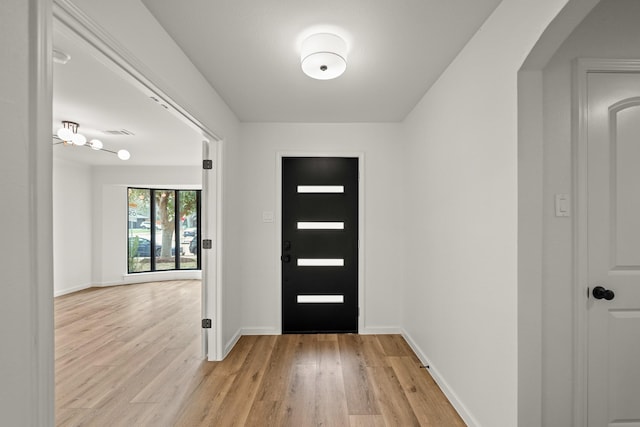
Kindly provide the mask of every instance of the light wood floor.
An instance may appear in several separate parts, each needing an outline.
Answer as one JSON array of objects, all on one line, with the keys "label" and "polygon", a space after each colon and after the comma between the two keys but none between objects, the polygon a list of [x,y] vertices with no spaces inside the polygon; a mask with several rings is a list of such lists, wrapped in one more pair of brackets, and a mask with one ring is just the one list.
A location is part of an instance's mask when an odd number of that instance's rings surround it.
[{"label": "light wood floor", "polygon": [[223,362],[205,362],[200,359],[200,283],[196,281],[172,281],[88,290],[56,298],[56,423],[60,426],[370,426],[465,426],[461,420],[403,339],[396,335],[312,335],[244,336]]}]

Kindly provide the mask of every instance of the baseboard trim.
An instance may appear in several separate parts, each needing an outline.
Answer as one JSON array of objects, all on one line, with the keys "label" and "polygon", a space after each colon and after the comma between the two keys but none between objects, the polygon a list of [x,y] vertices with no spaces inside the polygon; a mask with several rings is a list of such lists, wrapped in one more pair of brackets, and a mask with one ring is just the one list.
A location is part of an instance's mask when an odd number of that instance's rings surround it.
[{"label": "baseboard trim", "polygon": [[232,350],[242,336],[247,335],[281,335],[281,333],[278,329],[263,327],[255,327],[251,328],[239,328],[236,332],[232,337],[226,344],[223,350],[222,360],[227,357],[227,356]]},{"label": "baseboard trim", "polygon": [[359,334],[364,335],[381,335],[398,334],[402,334],[402,329],[397,327],[366,327],[359,331]]},{"label": "baseboard trim", "polygon": [[481,427],[480,425],[447,382],[432,363],[406,330],[402,330],[401,333],[409,345],[413,350],[425,367],[427,367],[427,371],[438,385],[452,405],[466,424],[470,427]]},{"label": "baseboard trim", "polygon": [[202,280],[202,274],[201,270],[176,271],[172,270],[173,271],[159,272],[151,272],[127,274],[123,274],[121,281],[108,281],[94,284],[93,287],[105,287],[122,285],[126,285],[157,281],[189,280]]},{"label": "baseboard trim", "polygon": [[226,344],[223,350],[222,359],[220,360],[224,360],[228,355],[241,337],[242,335],[242,329],[239,329]]},{"label": "baseboard trim", "polygon": [[265,327],[252,327],[248,328],[241,328],[241,335],[281,335],[281,331],[275,328]]},{"label": "baseboard trim", "polygon": [[87,289],[91,288],[94,285],[90,284],[84,284],[86,285],[81,285],[73,288],[58,290],[54,290],[54,297],[57,297],[69,294]]},{"label": "baseboard trim", "polygon": [[54,290],[54,297],[57,297],[95,287],[107,287],[143,283],[157,281],[193,280],[201,280],[201,271],[187,271],[183,272],[175,271],[170,271],[166,272],[139,273],[128,275],[123,275],[123,280],[88,284],[82,285],[67,289]]}]

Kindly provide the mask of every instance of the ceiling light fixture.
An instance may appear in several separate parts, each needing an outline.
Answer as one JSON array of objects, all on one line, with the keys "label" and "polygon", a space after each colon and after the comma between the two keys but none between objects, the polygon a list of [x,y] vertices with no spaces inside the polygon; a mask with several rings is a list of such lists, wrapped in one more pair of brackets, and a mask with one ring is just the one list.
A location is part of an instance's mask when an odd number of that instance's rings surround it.
[{"label": "ceiling light fixture", "polygon": [[96,138],[88,141],[84,135],[78,133],[79,124],[71,121],[62,121],[62,127],[57,130],[56,137],[61,141],[54,144],[62,144],[66,146],[85,146],[94,150],[108,152],[117,155],[118,158],[122,160],[127,160],[130,158],[130,154],[127,150],[123,149],[116,152],[111,150],[105,149],[102,142]]},{"label": "ceiling light fixture", "polygon": [[55,49],[53,49],[53,55],[52,53],[53,62],[65,65],[71,58],[70,55],[62,51]]},{"label": "ceiling light fixture", "polygon": [[301,55],[301,64],[303,72],[310,77],[320,80],[327,80],[337,78],[345,72],[347,63],[347,49],[346,42],[340,37],[334,34],[328,33],[318,33],[310,36],[305,39],[302,44]]}]

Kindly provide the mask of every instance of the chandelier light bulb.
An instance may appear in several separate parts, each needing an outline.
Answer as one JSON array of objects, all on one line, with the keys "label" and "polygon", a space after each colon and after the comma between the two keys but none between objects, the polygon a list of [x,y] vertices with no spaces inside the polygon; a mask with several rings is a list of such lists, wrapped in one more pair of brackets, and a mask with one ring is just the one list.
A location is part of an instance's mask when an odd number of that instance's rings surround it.
[{"label": "chandelier light bulb", "polygon": [[91,139],[93,140],[89,141],[90,147],[94,150],[101,150],[103,147],[103,143],[99,140],[95,139]]},{"label": "chandelier light bulb", "polygon": [[73,133],[70,128],[62,127],[58,129],[57,134],[57,135],[61,140],[66,142],[71,141],[72,137],[73,137]]},{"label": "chandelier light bulb", "polygon": [[54,48],[52,56],[53,62],[64,65],[65,64],[71,59],[70,55],[64,52]]},{"label": "chandelier light bulb", "polygon": [[85,145],[87,141],[85,136],[81,134],[76,133],[75,135],[74,133],[71,139],[72,143],[79,146]]},{"label": "chandelier light bulb", "polygon": [[122,160],[127,160],[130,158],[130,154],[127,150],[123,149],[122,149],[117,152],[117,154],[118,158]]}]

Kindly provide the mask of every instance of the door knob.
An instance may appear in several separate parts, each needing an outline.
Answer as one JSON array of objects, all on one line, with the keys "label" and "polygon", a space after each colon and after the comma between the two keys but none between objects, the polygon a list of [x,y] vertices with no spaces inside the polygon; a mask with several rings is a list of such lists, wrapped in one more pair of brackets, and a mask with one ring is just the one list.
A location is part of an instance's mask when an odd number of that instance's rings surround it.
[{"label": "door knob", "polygon": [[291,260],[291,256],[288,254],[281,256],[281,261],[285,263],[289,263]]},{"label": "door knob", "polygon": [[615,293],[611,290],[605,288],[601,286],[596,286],[595,288],[594,286],[592,293],[595,299],[604,299],[609,301],[614,299],[615,295]]}]

